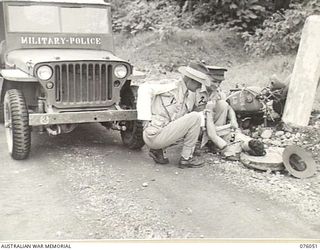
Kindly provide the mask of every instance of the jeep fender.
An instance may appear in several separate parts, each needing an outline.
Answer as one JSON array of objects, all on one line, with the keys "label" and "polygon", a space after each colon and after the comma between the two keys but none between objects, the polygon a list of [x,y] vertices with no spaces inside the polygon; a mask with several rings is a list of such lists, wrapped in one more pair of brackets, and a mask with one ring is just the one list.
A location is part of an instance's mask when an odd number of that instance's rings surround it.
[{"label": "jeep fender", "polygon": [[38,80],[32,76],[31,76],[19,69],[3,69],[1,70],[0,71],[0,75],[5,79],[9,81],[24,82],[37,82]]},{"label": "jeep fender", "polygon": [[0,71],[0,101],[3,102],[3,100],[6,90],[11,88],[13,87],[9,85],[13,82],[16,84],[17,83],[31,83],[38,82],[38,80],[32,76],[29,75],[22,71],[18,69],[3,69],[1,70]]}]

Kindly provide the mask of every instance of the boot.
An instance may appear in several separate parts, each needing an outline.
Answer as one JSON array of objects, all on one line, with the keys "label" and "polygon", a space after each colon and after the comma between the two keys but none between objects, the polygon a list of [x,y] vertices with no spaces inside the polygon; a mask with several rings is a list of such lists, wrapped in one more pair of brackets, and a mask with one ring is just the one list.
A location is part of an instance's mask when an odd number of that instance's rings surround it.
[{"label": "boot", "polygon": [[164,155],[163,149],[150,149],[149,151],[149,155],[156,163],[161,164],[168,164],[169,162],[168,157],[167,159]]},{"label": "boot", "polygon": [[181,157],[179,161],[179,168],[183,168],[181,169],[188,168],[199,168],[203,167],[204,161],[197,158],[194,158],[192,157],[188,159],[186,159],[182,157]]},{"label": "boot", "polygon": [[201,156],[201,142],[198,141],[196,144],[195,149],[193,153],[194,156]]}]

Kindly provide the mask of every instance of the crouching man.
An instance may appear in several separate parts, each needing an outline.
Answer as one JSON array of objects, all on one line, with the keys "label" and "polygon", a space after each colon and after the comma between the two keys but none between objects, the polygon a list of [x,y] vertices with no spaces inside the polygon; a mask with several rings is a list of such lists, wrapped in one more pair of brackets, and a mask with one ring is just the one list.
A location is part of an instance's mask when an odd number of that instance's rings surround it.
[{"label": "crouching man", "polygon": [[183,138],[183,146],[179,163],[179,168],[195,168],[203,166],[203,161],[192,156],[201,130],[202,113],[192,111],[195,105],[195,91],[203,86],[209,86],[211,83],[210,75],[197,70],[197,64],[193,63],[186,67],[180,67],[179,71],[182,75],[182,79],[176,82],[165,84],[159,84],[145,83],[139,87],[137,103],[138,119],[143,120],[145,124],[143,133],[143,137],[146,144],[150,149],[149,154],[156,163],[165,164],[169,162],[167,158],[163,155],[163,150]]}]

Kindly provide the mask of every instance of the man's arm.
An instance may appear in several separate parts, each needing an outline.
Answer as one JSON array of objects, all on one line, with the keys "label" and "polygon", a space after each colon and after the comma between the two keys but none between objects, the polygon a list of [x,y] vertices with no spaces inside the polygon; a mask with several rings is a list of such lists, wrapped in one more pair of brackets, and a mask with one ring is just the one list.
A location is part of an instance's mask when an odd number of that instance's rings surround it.
[{"label": "man's arm", "polygon": [[210,140],[220,149],[222,149],[227,146],[227,142],[223,140],[220,136],[218,136],[216,132],[216,128],[213,121],[213,112],[209,110],[205,110],[204,112],[206,112],[206,126],[207,134]]},{"label": "man's arm", "polygon": [[237,120],[236,114],[232,107],[229,104],[228,107],[228,118],[230,122],[232,128],[236,129],[240,128],[239,127]]}]

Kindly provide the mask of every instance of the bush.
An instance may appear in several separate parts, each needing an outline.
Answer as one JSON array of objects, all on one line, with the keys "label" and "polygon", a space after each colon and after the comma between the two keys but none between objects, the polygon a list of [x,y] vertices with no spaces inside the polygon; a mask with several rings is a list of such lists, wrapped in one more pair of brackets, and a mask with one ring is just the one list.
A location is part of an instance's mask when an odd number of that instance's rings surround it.
[{"label": "bush", "polygon": [[232,0],[216,1],[210,0],[204,3],[199,3],[197,4],[193,13],[195,23],[200,25],[205,24],[212,29],[214,29],[220,26],[229,27],[234,27],[241,31],[246,30],[253,31],[257,25],[261,24],[269,12],[269,11],[266,7],[267,5],[261,1],[257,0]]},{"label": "bush", "polygon": [[299,44],[303,26],[307,17],[313,14],[320,14],[320,2],[317,0],[311,0],[296,4],[291,5],[291,8],[282,13],[280,12],[275,13],[269,18],[265,20],[261,28],[257,28],[252,35],[247,32],[242,35],[245,40],[245,49],[248,53],[259,56],[264,56],[270,54],[280,54],[278,53],[287,54],[297,51]]},{"label": "bush", "polygon": [[130,2],[121,10],[115,13],[114,17],[113,26],[113,30],[117,32],[122,32],[126,34],[131,34],[133,35],[144,31],[157,30],[163,30],[174,26],[178,26],[178,19],[177,14],[179,11],[178,5],[164,0],[156,1],[135,0],[135,1]]},{"label": "bush", "polygon": [[164,26],[176,26],[182,28],[192,28],[193,25],[201,25],[205,24],[207,28],[212,30],[218,27],[229,28],[235,28],[241,31],[246,30],[252,31],[258,25],[262,23],[265,18],[270,12],[270,6],[271,0],[266,1],[258,0],[205,0],[199,1],[191,0],[185,1],[171,0],[167,1],[163,0],[158,1],[154,0],[136,0],[132,1],[126,0],[110,0],[113,4],[113,29],[117,32],[124,32],[128,34],[133,34],[152,29],[157,29]]}]

